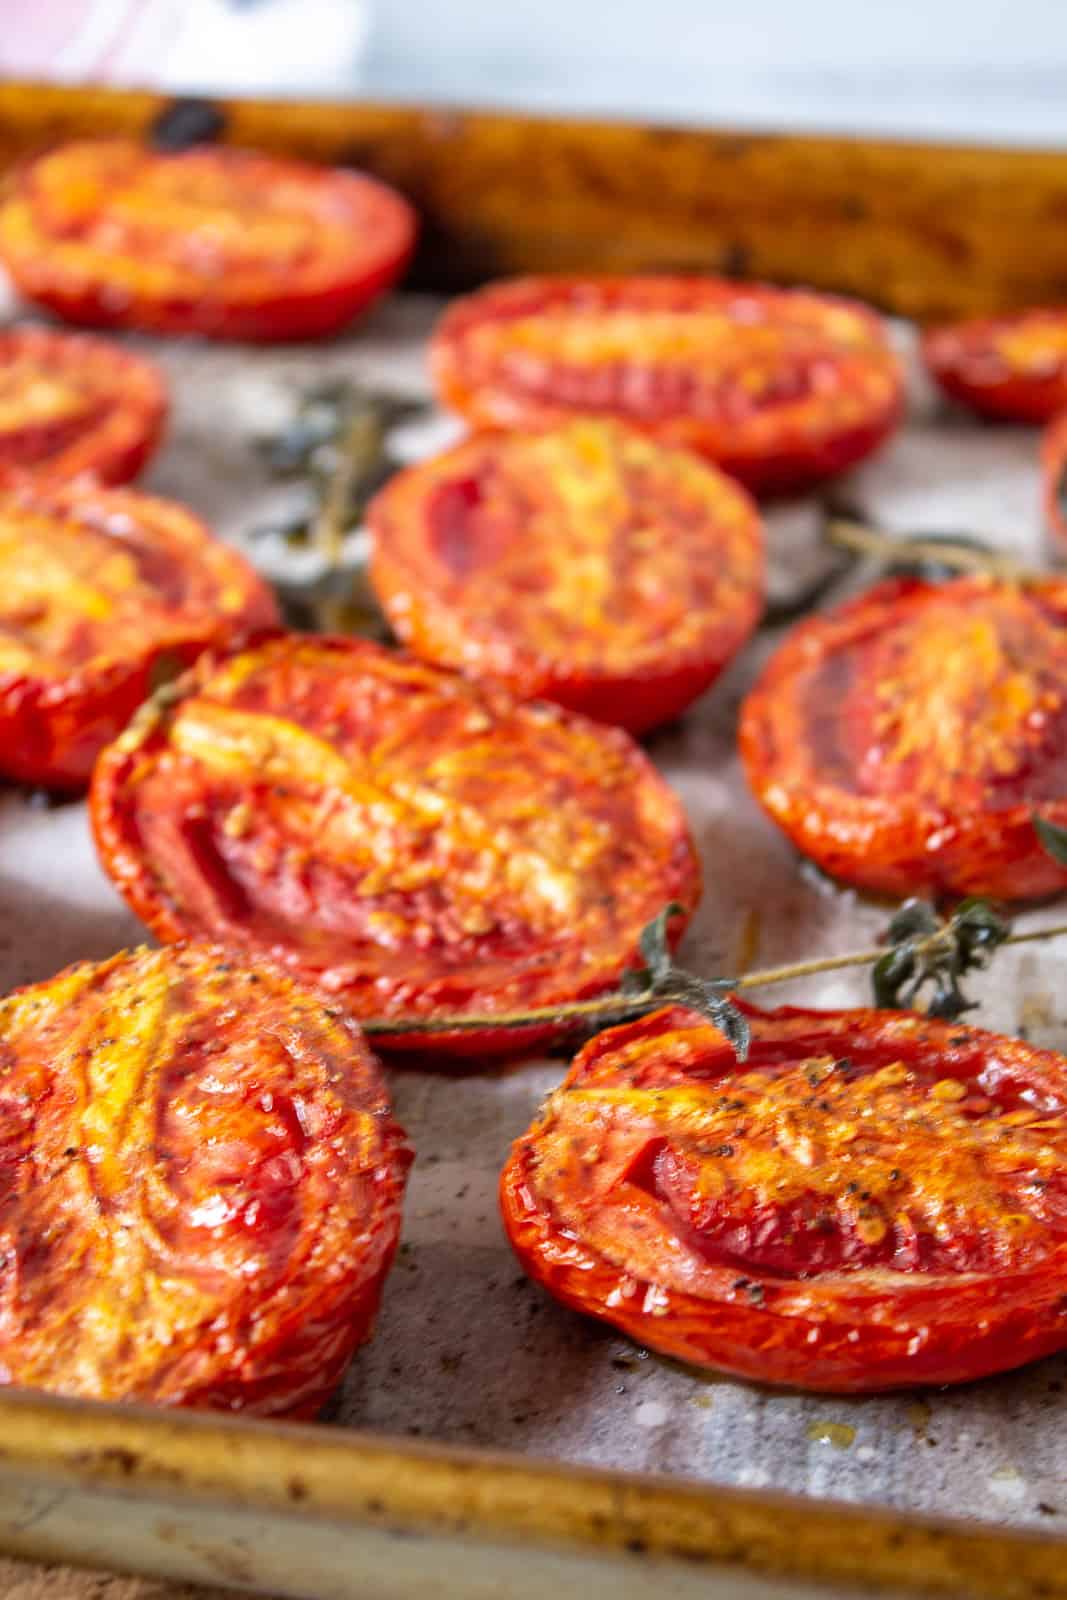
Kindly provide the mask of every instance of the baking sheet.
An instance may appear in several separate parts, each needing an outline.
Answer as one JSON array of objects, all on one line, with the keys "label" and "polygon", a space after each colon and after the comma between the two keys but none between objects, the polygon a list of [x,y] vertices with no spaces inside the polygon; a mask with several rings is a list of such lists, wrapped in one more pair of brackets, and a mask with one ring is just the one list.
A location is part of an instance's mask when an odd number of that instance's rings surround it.
[{"label": "baking sheet", "polygon": [[[1067,1446],[1059,1420],[1067,1359],[1053,1359],[1014,1375],[945,1393],[856,1400],[799,1397],[690,1373],[561,1308],[523,1278],[503,1238],[495,1203],[496,1176],[507,1148],[564,1070],[560,1060],[455,1076],[391,1069],[396,1107],[416,1146],[403,1241],[374,1340],[354,1361],[337,1403],[332,1424],[620,1468],[1067,1531]],[[705,899],[681,952],[687,964],[706,973],[731,969],[746,944],[753,964],[765,965],[869,945],[886,923],[886,908],[828,886],[805,868],[749,800],[733,750],[737,703],[777,635],[769,629],[679,725],[650,739],[649,750],[687,807],[706,870]],[[340,372],[406,393],[425,393],[424,339],[437,307],[425,298],[402,297],[387,304],[349,340],[324,347],[270,351],[139,341],[169,372],[175,393],[171,437],[144,486],[188,501],[276,576],[310,559],[248,534],[278,508],[250,440],[280,420],[298,389]],[[916,375],[912,422],[880,459],[851,476],[846,492],[891,528],[978,533],[1033,561],[1042,554],[1035,435],[1029,430],[985,428],[941,406]],[[0,989],[47,976],[71,960],[102,957],[142,936],[95,863],[82,803],[46,806],[18,791],[0,792]],[[1006,950],[976,987],[984,1023],[1067,1049],[1067,997],[1061,998],[1063,945]],[[803,584],[819,567],[812,503],[774,510],[770,532],[774,589]],[[837,1006],[866,1000],[864,975],[845,971],[772,992],[767,999]],[[407,426],[397,443],[410,458],[437,447],[458,430],[444,418]],[[1056,914],[1028,914],[1027,926]]]}]

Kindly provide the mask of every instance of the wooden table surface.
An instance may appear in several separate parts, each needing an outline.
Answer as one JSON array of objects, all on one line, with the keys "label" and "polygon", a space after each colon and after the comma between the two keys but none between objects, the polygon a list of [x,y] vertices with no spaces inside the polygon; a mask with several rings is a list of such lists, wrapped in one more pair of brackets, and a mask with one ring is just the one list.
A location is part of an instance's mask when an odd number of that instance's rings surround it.
[{"label": "wooden table surface", "polygon": [[5,1600],[232,1600],[232,1591],[86,1571],[63,1566],[45,1566],[0,1558],[0,1595]]}]

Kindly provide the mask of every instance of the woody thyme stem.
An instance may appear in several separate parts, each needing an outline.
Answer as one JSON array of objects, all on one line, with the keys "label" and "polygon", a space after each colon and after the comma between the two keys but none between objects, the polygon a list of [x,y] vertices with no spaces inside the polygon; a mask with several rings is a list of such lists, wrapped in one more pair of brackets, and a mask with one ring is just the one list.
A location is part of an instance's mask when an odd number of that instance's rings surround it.
[{"label": "woody thyme stem", "polygon": [[[401,1017],[362,1020],[361,1026],[368,1035],[413,1035],[532,1028],[593,1020],[599,1017],[621,1020],[643,1014],[671,1003],[669,995],[628,996],[617,992],[590,999],[510,1013],[484,1014],[467,1013],[450,1018]],[[881,947],[783,965],[742,975],[731,981],[731,990],[741,991],[779,984],[829,971],[872,965],[886,953],[886,947]],[[1067,922],[1028,932],[1010,935],[1002,942],[1007,945],[1034,942],[1067,934]],[[936,942],[942,935],[932,934],[929,942]]]}]

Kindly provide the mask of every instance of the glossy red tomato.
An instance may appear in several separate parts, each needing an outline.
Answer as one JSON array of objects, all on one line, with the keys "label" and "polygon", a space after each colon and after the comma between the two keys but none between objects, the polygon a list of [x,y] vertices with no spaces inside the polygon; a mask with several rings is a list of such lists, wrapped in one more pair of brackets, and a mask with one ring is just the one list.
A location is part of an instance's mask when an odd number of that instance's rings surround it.
[{"label": "glossy red tomato", "polygon": [[38,481],[61,482],[86,474],[105,484],[123,483],[136,476],[156,449],[167,411],[167,397],[162,377],[149,362],[105,341],[34,327],[22,327],[0,332],[0,480],[27,473]]},{"label": "glossy red tomato", "polygon": [[598,1035],[583,1051],[532,1127],[514,1146],[500,1182],[505,1229],[526,1271],[566,1305],[614,1324],[643,1344],[680,1359],[758,1380],[819,1391],[869,1391],[965,1381],[1011,1368],[1067,1346],[1067,1058],[997,1035],[908,1013],[861,1010],[748,1012],[754,1034],[750,1058],[742,1067],[716,1028],[677,1008]]},{"label": "glossy red tomato", "polygon": [[1067,309],[1051,310],[1040,309],[928,329],[922,340],[923,357],[932,376],[948,395],[979,414],[993,419],[1042,423],[1067,406]]},{"label": "glossy red tomato", "polygon": [[22,293],[72,322],[249,340],[301,339],[333,332],[387,289],[405,268],[415,237],[414,213],[399,193],[363,175],[209,145],[169,155],[118,140],[66,144],[29,163],[16,178],[0,216],[0,255]]},{"label": "glossy red tomato", "polygon": [[[160,938],[208,937],[247,955],[270,958],[334,994],[358,1017],[450,1018],[547,1006],[610,989],[636,957],[640,931],[668,901],[696,905],[700,872],[680,804],[629,737],[544,704],[518,704],[496,685],[475,685],[360,640],[291,636],[193,672],[170,703],[147,712],[99,758],[91,791],[92,819],[102,862],[129,904]],[[555,1032],[550,1026],[528,1036],[467,1034],[381,1038],[380,1044],[480,1054],[514,1048]]]},{"label": "glossy red tomato", "polygon": [[284,976],[233,963],[216,949],[190,946],[118,955],[100,964],[82,964],[0,1001],[0,1159],[4,1174],[0,1205],[0,1381],[76,1396],[312,1417],[335,1387],[354,1349],[368,1336],[396,1245],[409,1151],[391,1115],[383,1081],[356,1025]]},{"label": "glossy red tomato", "polygon": [[676,716],[709,685],[753,630],[761,608],[763,572],[761,521],[745,493],[705,462],[611,421],[581,418],[541,434],[480,435],[393,478],[370,508],[373,583],[397,635],[420,657],[469,674],[493,677],[524,698],[543,697],[637,733]]},{"label": "glossy red tomato", "polygon": [[237,552],[220,542],[185,507],[130,491],[81,485],[52,489],[25,484],[0,491],[0,775],[57,789],[84,787],[99,749],[119,732],[161,677],[172,676],[204,650],[278,623],[271,591]]},{"label": "glossy red tomato", "polygon": [[443,317],[432,344],[432,366],[440,394],[476,427],[544,428],[581,412],[625,420],[670,444],[694,449],[761,492],[793,489],[841,471],[874,450],[897,424],[902,408],[902,372],[875,314],[858,304],[817,294],[693,277],[636,277],[632,278],[529,278],[500,283],[455,302]]},{"label": "glossy red tomato", "polygon": [[794,629],[766,667],[741,711],[741,750],[751,788],[767,812],[803,852],[835,877],[885,894],[977,894],[1018,901],[1067,888],[1067,874],[1044,853],[1032,827],[1033,812],[1067,825],[1067,580],[1050,576],[1022,586],[977,576],[936,584],[907,579],[889,581],[827,615],[815,617]]},{"label": "glossy red tomato", "polygon": [[1042,442],[1042,459],[1045,513],[1048,526],[1058,539],[1067,545],[1067,411],[1046,428]]}]

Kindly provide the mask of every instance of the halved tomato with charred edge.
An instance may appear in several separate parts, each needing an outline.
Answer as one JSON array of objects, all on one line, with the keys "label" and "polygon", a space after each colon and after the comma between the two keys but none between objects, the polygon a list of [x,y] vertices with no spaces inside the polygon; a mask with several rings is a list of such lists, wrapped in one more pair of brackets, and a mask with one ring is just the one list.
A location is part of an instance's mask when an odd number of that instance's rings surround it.
[{"label": "halved tomato with charred edge", "polygon": [[379,1070],[356,1025],[284,976],[235,963],[216,948],[189,946],[121,953],[100,964],[84,963],[0,1000],[0,1052],[5,1072],[0,1108],[0,1158],[3,1162],[0,1353],[2,1381],[74,1396],[311,1417],[330,1396],[356,1346],[368,1336],[397,1242],[409,1152],[394,1120]]},{"label": "halved tomato with charred edge", "polygon": [[987,895],[1006,900],[1034,899],[1067,888],[1067,873],[1044,852],[1033,828],[1033,814],[1067,825],[1067,579],[1049,575],[1021,585],[985,577],[965,577],[939,584],[904,578],[883,583],[849,603],[797,626],[770,660],[742,708],[739,743],[749,783],[764,809],[798,847],[831,875],[886,895]]},{"label": "halved tomato with charred edge", "polygon": [[249,340],[287,340],[325,335],[343,325],[391,285],[405,268],[415,237],[415,214],[398,192],[364,175],[212,145],[170,155],[116,139],[66,144],[28,163],[14,179],[0,214],[0,254],[21,293],[74,323]]},{"label": "halved tomato with charred edge", "polygon": [[442,399],[478,427],[545,428],[580,413],[625,420],[668,443],[701,453],[759,492],[789,491],[839,472],[873,451],[895,427],[902,410],[902,371],[875,313],[856,303],[815,293],[699,277],[527,278],[499,283],[452,303],[439,325],[431,346],[431,367]]},{"label": "halved tomato with charred edge", "polygon": [[704,461],[609,420],[579,419],[542,434],[484,434],[394,477],[370,507],[373,583],[397,635],[420,657],[474,676],[492,676],[523,697],[544,697],[637,734],[677,715],[711,683],[754,628],[763,598],[762,530],[757,512],[745,492]]},{"label": "halved tomato with charred edge", "polygon": [[104,484],[121,484],[135,477],[155,451],[167,412],[167,396],[162,376],[150,362],[114,344],[84,336],[35,327],[21,327],[0,332],[0,479],[28,474],[36,481],[63,482],[85,474]]},{"label": "halved tomato with charred edge", "polygon": [[81,483],[54,489],[26,482],[0,491],[0,776],[63,790],[85,786],[100,748],[120,732],[160,679],[173,677],[208,647],[227,645],[252,632],[279,625],[272,592],[237,552],[220,541],[184,506],[124,489],[103,489]]},{"label": "halved tomato with charred edge", "polygon": [[1067,309],[1038,309],[937,327],[924,332],[921,350],[929,372],[947,395],[978,414],[994,420],[1041,423],[1067,407]]},{"label": "halved tomato with charred edge", "polygon": [[682,1360],[769,1383],[839,1393],[961,1382],[1018,1366],[1067,1346],[1067,1058],[998,1035],[905,1012],[756,1010],[745,1006],[752,1028],[751,1055],[741,1066],[719,1031],[690,1011],[668,1009],[594,1037],[507,1160],[499,1189],[506,1232],[525,1270],[564,1304],[615,1325],[646,1346]]},{"label": "halved tomato with charred edge", "polygon": [[[150,708],[101,756],[94,775],[90,810],[102,863],[132,908],[161,939],[208,937],[252,957],[276,962],[337,997],[356,1017],[447,1019],[549,1006],[609,990],[637,959],[640,931],[671,900],[684,906],[670,930],[677,940],[699,895],[699,869],[681,805],[629,736],[542,703],[519,704],[496,685],[470,683],[364,641],[291,636],[195,669],[164,705]],[[472,1055],[512,1052],[560,1033],[550,1022],[527,1032],[408,1034],[379,1039],[382,1047]]]}]

